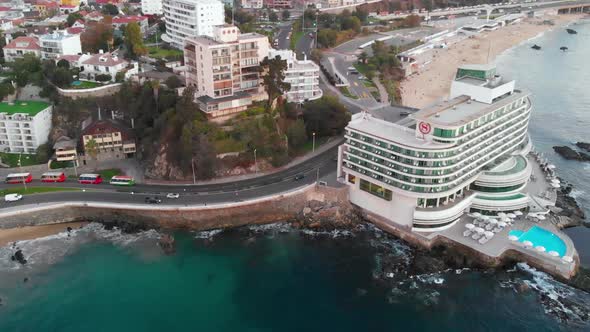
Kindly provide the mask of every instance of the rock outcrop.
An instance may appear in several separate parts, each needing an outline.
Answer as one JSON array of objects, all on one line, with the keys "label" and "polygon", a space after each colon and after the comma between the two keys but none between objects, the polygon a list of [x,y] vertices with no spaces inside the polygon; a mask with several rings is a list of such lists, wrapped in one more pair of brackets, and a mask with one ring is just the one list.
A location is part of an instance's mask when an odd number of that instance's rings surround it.
[{"label": "rock outcrop", "polygon": [[590,161],[590,155],[585,153],[576,151],[573,149],[567,146],[554,146],[553,148],[555,152],[564,158],[568,160],[589,161]]},{"label": "rock outcrop", "polygon": [[576,146],[579,148],[587,151],[590,152],[590,143],[584,142],[578,142],[577,141]]},{"label": "rock outcrop", "polygon": [[15,253],[11,258],[11,260],[16,261],[23,265],[27,263],[27,260],[26,260],[22,251],[22,250],[18,249]]},{"label": "rock outcrop", "polygon": [[324,231],[331,231],[337,229],[346,229],[351,228],[362,222],[360,216],[354,208],[347,202],[337,202],[329,201],[309,200],[307,204],[293,221],[294,227],[301,228],[307,228]]},{"label": "rock outcrop", "polygon": [[170,255],[175,253],[175,241],[174,237],[168,234],[163,234],[158,241],[158,244],[166,255]]},{"label": "rock outcrop", "polygon": [[570,184],[562,187],[557,193],[556,207],[560,210],[556,213],[557,217],[557,227],[563,228],[567,228],[582,225],[585,218],[585,214],[574,198],[569,195],[574,187]]}]

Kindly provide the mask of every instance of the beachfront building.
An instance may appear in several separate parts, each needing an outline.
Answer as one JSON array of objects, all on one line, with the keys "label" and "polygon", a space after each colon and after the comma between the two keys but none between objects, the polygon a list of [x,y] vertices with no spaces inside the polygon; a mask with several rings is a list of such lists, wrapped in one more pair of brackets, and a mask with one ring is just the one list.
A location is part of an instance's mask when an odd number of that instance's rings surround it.
[{"label": "beachfront building", "polygon": [[33,37],[20,36],[14,39],[4,46],[3,50],[5,62],[11,62],[18,58],[22,58],[24,54],[31,54],[39,57],[41,54],[41,50],[38,39]]},{"label": "beachfront building", "polygon": [[11,103],[5,102],[0,103],[0,151],[4,152],[32,154],[36,153],[38,146],[47,142],[49,133],[51,129],[52,113],[52,106],[48,103],[37,101],[16,101]]},{"label": "beachfront building", "polygon": [[288,102],[301,103],[310,100],[320,99],[323,94],[319,86],[319,76],[320,68],[315,62],[306,59],[302,60],[298,60],[295,53],[290,50],[279,50],[271,49],[269,53],[269,58],[279,57],[287,62],[287,68],[284,73],[285,75],[285,82],[290,84],[290,88],[286,95]]},{"label": "beachfront building", "polygon": [[66,31],[55,31],[52,33],[46,34],[39,37],[39,40],[41,48],[41,55],[42,59],[55,59],[63,55],[73,55],[82,53],[81,46],[80,34],[70,34]]},{"label": "beachfront building", "polygon": [[144,15],[162,15],[163,11],[162,0],[141,0],[141,10]]},{"label": "beachfront building", "polygon": [[214,27],[213,37],[202,36],[188,39],[184,48],[184,52],[186,71],[186,86],[191,86],[195,88],[195,97],[200,110],[210,118],[226,116],[243,111],[255,100],[261,100],[265,98],[264,90],[260,82],[259,64],[269,53],[269,42],[266,36],[256,33],[249,33],[241,34],[238,28],[232,25],[225,24]]},{"label": "beachfront building", "polygon": [[486,213],[517,210],[527,208],[529,201],[528,195],[522,192],[530,177],[532,168],[526,157],[531,148],[527,127],[532,107],[527,92],[515,88],[515,82],[504,80],[492,65],[460,66],[451,88],[450,98],[420,110],[395,123],[376,118],[366,113],[355,114],[346,129],[346,141],[339,149],[338,177],[349,186],[350,201],[370,213],[380,216],[395,225],[418,231],[442,230],[451,226],[468,210]]},{"label": "beachfront building", "polygon": [[166,25],[166,34],[162,36],[162,40],[169,43],[176,48],[183,49],[186,38],[202,36],[213,36],[214,30],[214,26],[225,24],[225,16],[223,3],[217,0],[163,0],[163,8]]}]

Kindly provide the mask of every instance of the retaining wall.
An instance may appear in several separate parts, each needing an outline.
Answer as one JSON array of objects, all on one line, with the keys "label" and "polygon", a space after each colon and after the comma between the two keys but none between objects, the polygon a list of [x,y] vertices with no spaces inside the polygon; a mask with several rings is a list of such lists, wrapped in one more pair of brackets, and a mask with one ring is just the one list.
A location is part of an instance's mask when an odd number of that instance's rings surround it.
[{"label": "retaining wall", "polygon": [[97,97],[112,95],[118,92],[121,87],[121,83],[114,83],[116,84],[111,84],[104,86],[94,88],[86,89],[63,89],[56,87],[57,90],[60,95],[74,99],[80,98]]}]

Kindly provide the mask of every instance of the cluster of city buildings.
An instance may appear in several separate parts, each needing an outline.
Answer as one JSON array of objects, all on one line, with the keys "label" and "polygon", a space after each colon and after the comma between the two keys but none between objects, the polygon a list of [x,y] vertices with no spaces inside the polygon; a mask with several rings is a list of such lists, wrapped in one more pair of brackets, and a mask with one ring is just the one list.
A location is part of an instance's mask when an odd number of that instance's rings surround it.
[{"label": "cluster of city buildings", "polygon": [[338,178],[349,186],[350,199],[352,203],[394,224],[419,232],[429,232],[446,229],[455,224],[466,211],[483,212],[515,211],[528,206],[529,196],[523,191],[529,181],[532,169],[526,157],[532,147],[527,128],[532,108],[528,92],[515,88],[515,82],[507,80],[497,74],[494,65],[467,65],[459,68],[452,84],[449,98],[411,114],[407,118],[393,122],[371,116],[365,113],[355,114],[345,131],[345,143],[339,149]]}]

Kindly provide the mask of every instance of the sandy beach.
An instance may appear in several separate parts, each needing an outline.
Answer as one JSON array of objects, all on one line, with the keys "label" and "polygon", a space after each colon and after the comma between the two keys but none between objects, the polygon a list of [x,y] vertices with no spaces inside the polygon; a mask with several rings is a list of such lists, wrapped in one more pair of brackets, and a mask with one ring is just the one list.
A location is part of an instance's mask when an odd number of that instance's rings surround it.
[{"label": "sandy beach", "polygon": [[66,231],[67,227],[75,228],[79,228],[87,224],[87,222],[73,222],[69,223],[66,223],[36,226],[30,226],[8,229],[0,229],[0,247],[4,246],[10,243],[17,241],[34,239],[56,234],[61,232]]},{"label": "sandy beach", "polygon": [[[465,39],[452,45],[447,49],[434,50],[432,62],[426,65],[420,73],[412,75],[402,82],[401,87],[402,102],[404,106],[420,108],[427,106],[448,95],[451,83],[457,67],[462,64],[482,64],[487,62],[489,51],[489,61],[493,62],[497,56],[503,52],[532,38],[548,30],[560,28],[569,23],[585,16],[583,15],[566,15],[552,16],[548,15],[540,18],[526,19],[522,22],[504,27],[494,31],[483,33],[472,38]],[[556,25],[541,24],[544,20],[552,20]]]}]

